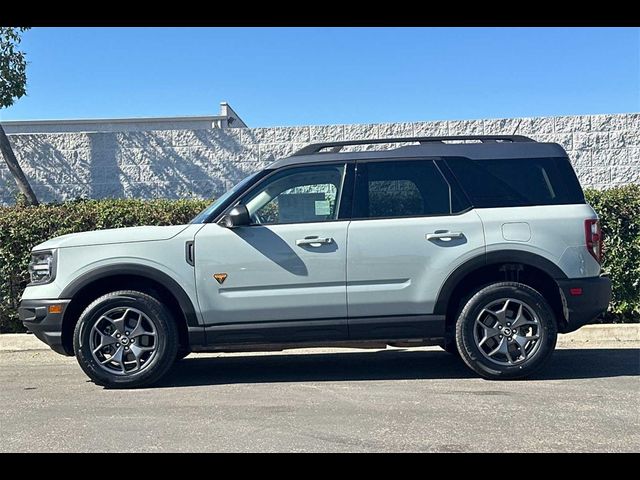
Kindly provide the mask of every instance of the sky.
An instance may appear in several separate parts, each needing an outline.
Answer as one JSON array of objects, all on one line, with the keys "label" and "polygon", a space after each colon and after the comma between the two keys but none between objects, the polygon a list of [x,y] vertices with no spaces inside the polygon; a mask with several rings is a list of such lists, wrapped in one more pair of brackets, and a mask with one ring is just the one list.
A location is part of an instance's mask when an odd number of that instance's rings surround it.
[{"label": "sky", "polygon": [[22,46],[28,56],[28,94],[9,108],[0,110],[0,120],[218,115],[220,101],[227,101],[250,127],[352,123],[366,123],[556,115],[640,112],[640,28],[141,28],[34,28],[24,34]]}]

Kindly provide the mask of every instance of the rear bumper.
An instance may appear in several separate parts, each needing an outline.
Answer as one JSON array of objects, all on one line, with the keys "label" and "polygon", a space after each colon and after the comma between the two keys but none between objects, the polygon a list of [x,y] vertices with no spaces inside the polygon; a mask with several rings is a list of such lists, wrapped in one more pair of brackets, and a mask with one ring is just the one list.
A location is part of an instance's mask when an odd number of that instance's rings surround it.
[{"label": "rear bumper", "polygon": [[566,303],[566,313],[567,323],[561,330],[562,333],[572,332],[589,323],[607,310],[611,297],[611,280],[606,276],[575,279],[565,279],[557,281]]},{"label": "rear bumper", "polygon": [[[19,318],[25,327],[30,331],[34,333],[36,337],[48,345],[56,352],[65,355],[71,354],[66,351],[62,343],[62,325],[65,312],[70,300],[51,299],[53,300],[22,300],[18,308]],[[49,307],[53,305],[60,305],[61,309],[60,313],[50,313]]]}]

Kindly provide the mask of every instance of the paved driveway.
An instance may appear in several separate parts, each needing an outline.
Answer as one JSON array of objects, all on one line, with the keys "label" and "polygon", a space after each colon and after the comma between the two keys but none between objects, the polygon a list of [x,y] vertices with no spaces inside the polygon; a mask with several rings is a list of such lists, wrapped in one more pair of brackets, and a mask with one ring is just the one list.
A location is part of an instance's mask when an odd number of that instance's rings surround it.
[{"label": "paved driveway", "polygon": [[121,451],[137,446],[141,451],[512,451],[640,451],[640,344],[627,343],[625,348],[574,348],[557,350],[548,368],[535,379],[525,381],[493,382],[479,379],[455,358],[435,348],[376,351],[311,351],[245,355],[193,355],[176,365],[164,383],[156,388],[126,391],[105,390],[90,383],[72,358],[65,358],[48,351],[0,352],[0,451]]}]

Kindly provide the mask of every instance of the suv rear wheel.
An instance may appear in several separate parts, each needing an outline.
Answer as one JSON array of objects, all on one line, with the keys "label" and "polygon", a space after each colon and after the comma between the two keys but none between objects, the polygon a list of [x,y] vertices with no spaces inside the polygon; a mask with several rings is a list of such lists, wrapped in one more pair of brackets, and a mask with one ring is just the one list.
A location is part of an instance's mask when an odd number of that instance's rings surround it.
[{"label": "suv rear wheel", "polygon": [[481,289],[468,300],[457,319],[456,328],[456,342],[461,356],[466,364],[483,377],[489,379],[512,379],[526,377],[541,368],[551,356],[557,340],[557,327],[553,311],[541,294],[527,285],[515,282],[504,282],[490,285]]},{"label": "suv rear wheel", "polygon": [[176,357],[178,349],[178,337],[177,328],[167,308],[155,298],[144,293],[136,291],[117,291],[103,295],[90,304],[81,315],[74,331],[74,346],[77,360],[84,372],[98,385],[114,388],[129,388],[140,387],[152,384],[162,377],[172,365]]}]

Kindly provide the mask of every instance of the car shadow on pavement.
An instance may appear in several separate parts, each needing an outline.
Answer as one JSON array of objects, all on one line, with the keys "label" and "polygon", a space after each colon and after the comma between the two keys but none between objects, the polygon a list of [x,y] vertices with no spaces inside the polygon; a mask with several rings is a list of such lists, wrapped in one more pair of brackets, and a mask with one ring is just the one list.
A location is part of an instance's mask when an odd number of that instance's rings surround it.
[{"label": "car shadow on pavement", "polygon": [[[172,387],[226,384],[293,382],[401,380],[474,378],[478,376],[464,365],[461,359],[441,351],[398,350],[394,349],[375,352],[261,355],[207,357],[191,356],[177,363],[157,387]],[[555,351],[548,365],[528,381],[615,377],[640,375],[640,349],[622,348],[618,349],[562,349]]]}]

